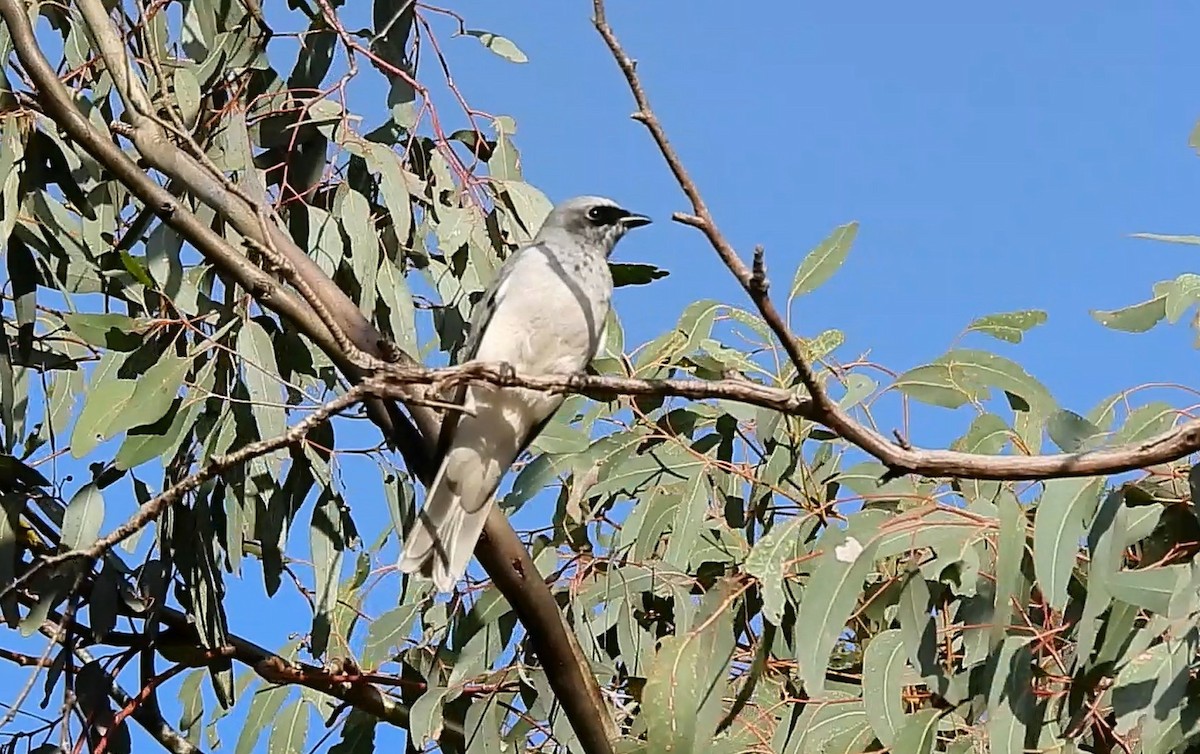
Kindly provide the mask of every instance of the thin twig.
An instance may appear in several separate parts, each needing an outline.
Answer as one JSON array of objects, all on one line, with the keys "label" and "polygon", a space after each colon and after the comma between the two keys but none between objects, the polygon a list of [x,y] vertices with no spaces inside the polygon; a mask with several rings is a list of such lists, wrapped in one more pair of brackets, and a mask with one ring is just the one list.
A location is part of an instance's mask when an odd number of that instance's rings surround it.
[{"label": "thin twig", "polygon": [[1005,480],[1024,480],[1113,474],[1177,460],[1200,450],[1200,422],[1188,421],[1150,440],[1087,453],[1028,456],[998,456],[919,448],[907,442],[897,443],[856,421],[826,393],[795,338],[769,296],[762,249],[756,249],[752,267],[748,267],[720,230],[700,192],[674,148],[654,111],[636,70],[636,62],[627,54],[607,20],[604,0],[593,0],[594,26],[604,40],[624,76],[638,108],[632,117],[646,127],[692,208],[692,213],[674,213],[673,220],[700,230],[757,307],[762,317],[784,348],[811,400],[806,416],[878,459],[889,469],[884,479],[910,474],[940,477]]}]

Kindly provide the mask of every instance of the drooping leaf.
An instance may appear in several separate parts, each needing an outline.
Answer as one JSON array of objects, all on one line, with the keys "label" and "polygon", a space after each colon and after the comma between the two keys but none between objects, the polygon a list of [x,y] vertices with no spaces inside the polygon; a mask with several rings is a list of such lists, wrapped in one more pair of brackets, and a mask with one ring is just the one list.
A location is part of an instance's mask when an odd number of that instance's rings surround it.
[{"label": "drooping leaf", "polygon": [[62,545],[71,549],[76,549],[89,546],[98,538],[105,512],[104,497],[94,483],[89,482],[79,489],[72,498],[64,513],[61,538]]},{"label": "drooping leaf", "polygon": [[698,626],[690,631],[666,638],[656,655],[643,692],[647,734],[651,747],[664,751],[694,751],[697,745],[710,739],[717,723],[727,685],[726,674],[734,655],[733,612],[726,603],[731,597],[732,587],[726,583],[723,588],[715,589],[706,596]]},{"label": "drooping leaf", "polygon": [[314,507],[309,530],[309,536],[314,572],[315,592],[312,640],[311,650],[314,657],[319,657],[323,654],[329,639],[332,621],[331,615],[338,596],[338,586],[345,549],[345,533],[342,528],[341,517],[335,497],[326,493]]},{"label": "drooping leaf", "polygon": [[239,736],[235,746],[235,754],[251,754],[263,732],[272,728],[273,724],[279,717],[278,713],[291,692],[291,686],[269,686],[264,682],[259,685],[251,698],[245,722],[241,727]]},{"label": "drooping leaf", "polygon": [[309,707],[303,698],[298,698],[286,706],[272,722],[267,747],[268,754],[302,754],[307,736],[309,721]]},{"label": "drooping leaf", "polygon": [[987,728],[991,744],[991,751],[997,754],[1023,754],[1026,750],[1025,743],[1029,722],[1034,719],[1034,701],[1032,683],[1033,658],[1028,646],[1031,639],[1027,637],[1010,637],[1005,640],[989,665],[991,682],[986,692],[987,715]]},{"label": "drooping leaf", "polygon": [[759,580],[763,603],[763,618],[778,626],[783,613],[786,592],[784,586],[784,578],[787,568],[786,562],[795,551],[797,531],[805,522],[805,517],[796,517],[782,524],[778,524],[755,544],[744,564],[745,571]]},{"label": "drooping leaf", "polygon": [[237,350],[243,360],[242,379],[251,400],[251,405],[260,439],[271,439],[282,435],[286,428],[286,413],[282,401],[279,378],[279,370],[271,337],[263,326],[255,319],[248,319],[237,334]]},{"label": "drooping leaf", "polygon": [[864,581],[874,564],[875,541],[862,542],[852,534],[839,538],[833,530],[827,530],[821,541],[825,552],[806,587],[796,620],[797,626],[804,626],[806,641],[796,647],[796,654],[806,691],[812,696],[823,694],[826,671],[830,655],[850,616],[861,592]]},{"label": "drooping leaf", "polygon": [[873,637],[868,645],[864,656],[863,675],[864,685],[862,698],[866,715],[876,735],[885,746],[891,746],[904,723],[905,718],[902,697],[904,683],[905,649],[900,630],[887,630]]},{"label": "drooping leaf", "polygon": [[909,716],[896,736],[892,750],[896,754],[931,754],[937,741],[937,730],[939,719],[942,713],[935,709],[923,709]]},{"label": "drooping leaf", "polygon": [[1080,551],[1081,542],[1097,506],[1104,481],[1102,478],[1070,478],[1048,480],[1036,510],[1033,543],[1034,568],[1041,588],[1051,606],[1060,610],[1066,606],[1068,584]]}]

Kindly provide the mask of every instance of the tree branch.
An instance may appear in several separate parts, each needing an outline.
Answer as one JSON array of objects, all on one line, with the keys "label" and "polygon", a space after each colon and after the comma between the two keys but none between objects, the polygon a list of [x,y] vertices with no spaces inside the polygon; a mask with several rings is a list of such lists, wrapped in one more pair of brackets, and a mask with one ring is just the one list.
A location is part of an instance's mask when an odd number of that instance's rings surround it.
[{"label": "tree branch", "polygon": [[[118,684],[113,676],[107,673],[109,680],[109,696],[122,710],[133,705],[132,712],[128,715],[167,750],[173,754],[201,754],[202,750],[191,743],[182,734],[167,723],[159,710],[148,705],[134,704],[134,699]],[[65,637],[59,625],[46,621],[40,629],[41,633],[56,642],[59,635]],[[95,659],[87,649],[76,646],[71,650],[79,660],[85,664],[91,662]],[[66,644],[65,638],[60,643]]]},{"label": "tree branch", "polygon": [[[608,740],[616,733],[591,668],[574,635],[565,624],[553,594],[538,574],[531,558],[503,513],[493,508],[475,554],[524,622],[534,649],[543,664],[586,751],[601,754],[612,752]],[[359,349],[379,357],[384,340],[347,296],[326,278],[313,261],[273,222],[258,222],[267,210],[252,207],[165,138],[165,132],[150,118],[133,115],[131,139],[149,164],[179,182],[208,206],[225,216],[239,233],[286,259],[287,266],[304,285],[297,288],[322,298],[309,301],[314,311],[327,310]],[[440,423],[437,414],[421,405],[410,401],[408,409],[426,442],[418,442],[413,431],[393,414],[372,410],[371,417],[399,447],[414,474],[428,485],[437,469],[434,454]],[[128,87],[126,105],[132,113],[145,103],[123,50],[115,54],[117,36],[98,0],[79,0],[94,37],[109,39],[100,48],[114,52],[105,63],[131,73],[120,80]],[[340,348],[330,328],[323,327],[321,346],[353,383],[364,377],[358,363]],[[185,209],[148,178],[126,175],[121,180],[141,178],[154,204],[178,212]],[[28,23],[20,16],[16,0],[1,0],[9,26]],[[25,40],[13,40],[21,55],[41,59],[31,32]],[[36,81],[41,89],[63,89],[47,65]],[[411,357],[392,348],[402,367],[416,366]],[[311,311],[304,321],[313,329]]]},{"label": "tree branch", "polygon": [[[170,142],[150,111],[151,106],[103,6],[96,0],[80,0],[80,7],[123,99],[132,128],[130,136],[145,161],[222,215],[244,237],[286,260],[296,279],[307,283],[296,288],[314,297],[305,304],[246,259],[167,191],[149,178],[116,144],[92,127],[76,108],[71,96],[42,55],[21,0],[0,0],[0,15],[8,27],[15,51],[39,92],[44,108],[64,132],[191,244],[231,282],[238,285],[312,339],[352,382],[360,382],[365,374],[356,359],[339,346],[338,328],[347,334],[356,347],[369,354],[380,354],[385,342],[348,297],[335,286],[274,222],[259,222],[266,209],[255,208],[224,185],[223,176],[215,176]],[[502,511],[491,511],[476,554],[524,623],[532,646],[543,665],[585,750],[591,754],[610,754],[613,725],[592,670],[575,637],[564,622],[555,599]],[[441,421],[435,412],[415,401],[407,405],[419,431],[397,411],[373,403],[368,405],[370,417],[399,448],[414,475],[428,484],[437,468],[434,454]],[[175,498],[163,497],[144,506],[117,532],[113,543],[150,520]],[[91,559],[111,543],[101,543],[71,556]],[[416,365],[409,356],[395,352],[403,367]],[[332,328],[321,320],[322,310],[337,321]]]},{"label": "tree branch", "polygon": [[674,213],[673,220],[700,230],[741,285],[783,347],[812,399],[806,417],[821,423],[842,438],[875,457],[888,468],[888,478],[910,473],[938,477],[1004,480],[1025,480],[1112,474],[1176,460],[1200,450],[1200,422],[1189,421],[1147,441],[1084,453],[1029,456],[1000,456],[927,449],[897,443],[856,421],[849,413],[829,397],[800,348],[800,342],[791,332],[769,296],[762,248],[756,249],[752,268],[748,267],[719,229],[698,188],[668,138],[650,103],[636,70],[636,63],[624,50],[606,17],[604,0],[593,0],[594,24],[624,76],[638,108],[632,117],[646,127],[692,208],[692,213]]}]

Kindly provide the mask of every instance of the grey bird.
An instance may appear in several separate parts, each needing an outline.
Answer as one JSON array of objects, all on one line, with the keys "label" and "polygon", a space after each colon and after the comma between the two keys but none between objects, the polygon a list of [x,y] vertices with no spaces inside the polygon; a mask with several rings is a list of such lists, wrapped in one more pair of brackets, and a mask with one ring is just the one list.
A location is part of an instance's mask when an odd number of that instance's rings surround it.
[{"label": "grey bird", "polygon": [[[607,260],[620,238],[630,229],[651,223],[648,217],[625,210],[608,198],[584,196],[564,201],[550,212],[531,244],[516,251],[503,264],[475,308],[460,361],[503,362],[525,375],[575,374],[584,371],[597,352],[612,296],[613,282]],[[430,576],[439,592],[449,592],[465,572],[493,503],[493,496],[504,474],[562,404],[565,396],[520,388],[502,388],[488,384],[472,384],[460,390],[458,400],[465,410],[449,413],[440,436],[442,463],[427,493],[425,504],[406,538],[400,570]]]}]

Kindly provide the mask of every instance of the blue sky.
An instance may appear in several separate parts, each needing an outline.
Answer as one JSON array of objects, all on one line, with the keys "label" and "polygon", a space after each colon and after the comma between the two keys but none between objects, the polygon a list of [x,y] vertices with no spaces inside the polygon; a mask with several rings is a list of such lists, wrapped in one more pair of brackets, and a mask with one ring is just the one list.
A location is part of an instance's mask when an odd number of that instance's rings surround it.
[{"label": "blue sky", "polygon": [[[1193,248],[1130,239],[1133,232],[1196,233],[1200,164],[1186,142],[1200,112],[1194,78],[1200,6],[1172,2],[1108,5],[1019,2],[983,7],[941,1],[914,5],[766,2],[733,14],[728,3],[612,1],[609,18],[638,67],[655,109],[729,239],[744,252],[764,244],[775,290],[784,293],[801,258],[836,226],[855,219],[862,225],[847,263],[828,285],[797,302],[792,317],[800,336],[835,327],[846,331],[847,343],[836,356],[848,361],[863,351],[899,372],[940,355],[972,318],[1025,307],[1047,309],[1050,320],[1016,347],[993,341],[967,341],[1012,357],[1048,386],[1061,405],[1082,412],[1118,390],[1151,381],[1190,382],[1196,366],[1191,331],[1183,324],[1136,336],[1105,330],[1088,315],[1089,308],[1115,308],[1148,298],[1151,283],[1194,270]],[[474,107],[516,118],[526,178],[556,200],[583,193],[603,193],[660,221],[623,242],[617,254],[625,261],[649,261],[673,272],[653,286],[621,289],[616,298],[629,345],[656,336],[696,298],[748,303],[698,232],[669,222],[671,212],[689,209],[642,126],[627,117],[634,107],[623,79],[590,23],[590,2],[464,3],[469,25],[511,37],[531,59],[525,65],[506,63],[469,38],[443,40],[457,83]],[[251,567],[242,584],[232,584],[229,610],[234,631],[273,647],[308,627],[308,610],[287,596],[272,604],[273,625],[255,624],[262,602],[262,583]],[[969,419],[964,413],[921,411],[912,440],[935,446],[964,432]],[[364,509],[355,504],[355,519],[368,542],[387,518]],[[372,126],[384,116],[376,99],[362,95],[350,105]],[[0,663],[0,689],[21,683],[27,674]],[[307,533],[300,527],[293,551],[307,553]],[[108,529],[127,512],[110,503]],[[226,719],[227,748],[237,736]]]}]

